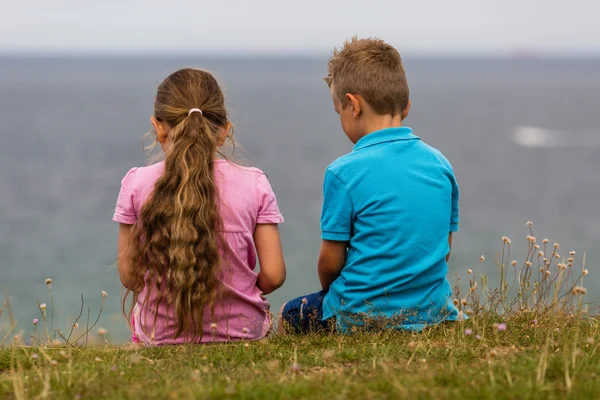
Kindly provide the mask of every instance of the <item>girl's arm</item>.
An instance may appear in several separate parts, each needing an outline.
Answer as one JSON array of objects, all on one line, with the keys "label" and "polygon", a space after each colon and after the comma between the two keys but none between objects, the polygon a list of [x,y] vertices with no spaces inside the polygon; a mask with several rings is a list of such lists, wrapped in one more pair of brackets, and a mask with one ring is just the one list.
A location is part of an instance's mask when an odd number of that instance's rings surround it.
[{"label": "girl's arm", "polygon": [[254,234],[254,240],[260,265],[260,270],[258,277],[257,285],[264,294],[268,294],[279,288],[284,282],[286,278],[286,268],[277,224],[257,224]]},{"label": "girl's arm", "polygon": [[119,223],[118,246],[118,258],[117,263],[120,279],[124,287],[130,290],[133,290],[130,273],[129,245],[130,241],[130,235],[133,225]]}]

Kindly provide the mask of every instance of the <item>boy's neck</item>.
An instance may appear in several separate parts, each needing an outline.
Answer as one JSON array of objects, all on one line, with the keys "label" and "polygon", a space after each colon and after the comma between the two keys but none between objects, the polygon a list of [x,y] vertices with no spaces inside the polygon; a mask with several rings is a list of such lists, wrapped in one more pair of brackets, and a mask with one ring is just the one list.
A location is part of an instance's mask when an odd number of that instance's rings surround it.
[{"label": "boy's neck", "polygon": [[381,130],[389,128],[400,127],[402,126],[402,118],[400,114],[397,114],[393,116],[388,114],[389,115],[367,115],[363,116],[362,126],[364,134],[360,137],[363,137],[371,133]]}]

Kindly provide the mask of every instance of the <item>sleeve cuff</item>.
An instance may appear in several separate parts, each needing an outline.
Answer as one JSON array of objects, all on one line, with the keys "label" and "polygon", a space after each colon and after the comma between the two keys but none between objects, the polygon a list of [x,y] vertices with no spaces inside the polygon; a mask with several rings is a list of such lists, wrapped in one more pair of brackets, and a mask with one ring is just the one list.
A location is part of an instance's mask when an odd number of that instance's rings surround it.
[{"label": "sleeve cuff", "polygon": [[284,219],[282,215],[280,214],[276,214],[272,215],[259,215],[256,221],[257,224],[276,224],[283,223]]},{"label": "sleeve cuff", "polygon": [[137,222],[137,218],[134,216],[127,216],[116,213],[115,213],[112,219],[114,222],[131,225],[135,224]]},{"label": "sleeve cuff", "polygon": [[323,240],[338,241],[346,242],[350,240],[350,234],[348,233],[331,232],[323,231],[321,236]]},{"label": "sleeve cuff", "polygon": [[459,224],[457,223],[451,223],[450,226],[449,232],[457,232],[459,229]]}]

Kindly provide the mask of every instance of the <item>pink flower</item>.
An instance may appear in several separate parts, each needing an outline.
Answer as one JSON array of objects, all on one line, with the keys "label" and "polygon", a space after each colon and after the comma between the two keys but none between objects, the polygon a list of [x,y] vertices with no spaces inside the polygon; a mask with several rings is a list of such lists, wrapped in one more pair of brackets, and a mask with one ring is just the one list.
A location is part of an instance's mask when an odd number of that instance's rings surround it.
[{"label": "pink flower", "polygon": [[307,304],[307,298],[303,298],[302,300],[302,304]]},{"label": "pink flower", "polygon": [[33,324],[35,327],[38,323],[40,321],[36,318],[34,318],[33,320]]},{"label": "pink flower", "polygon": [[497,330],[503,332],[501,331],[506,331],[506,327],[507,328],[505,323],[500,323],[502,324],[498,324],[497,329]]},{"label": "pink flower", "polygon": [[468,329],[465,329],[464,333],[467,337],[468,336],[472,335],[472,329],[467,328]]}]

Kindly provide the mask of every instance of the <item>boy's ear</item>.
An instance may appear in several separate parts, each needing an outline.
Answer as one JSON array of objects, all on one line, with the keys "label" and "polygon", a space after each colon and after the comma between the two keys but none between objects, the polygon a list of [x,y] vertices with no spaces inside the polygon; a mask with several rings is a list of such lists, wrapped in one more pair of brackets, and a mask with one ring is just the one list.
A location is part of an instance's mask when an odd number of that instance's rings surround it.
[{"label": "boy's ear", "polygon": [[401,120],[404,120],[408,115],[410,111],[411,106],[411,102],[409,98],[406,108],[401,112]]},{"label": "boy's ear", "polygon": [[150,117],[150,121],[154,128],[157,136],[157,141],[161,144],[165,143],[167,136],[168,132],[165,128],[163,123],[157,120],[155,116]]},{"label": "boy's ear", "polygon": [[345,97],[348,103],[351,107],[352,112],[354,120],[355,119],[357,119],[361,112],[361,106],[357,96],[353,95],[354,94],[346,93]]}]

